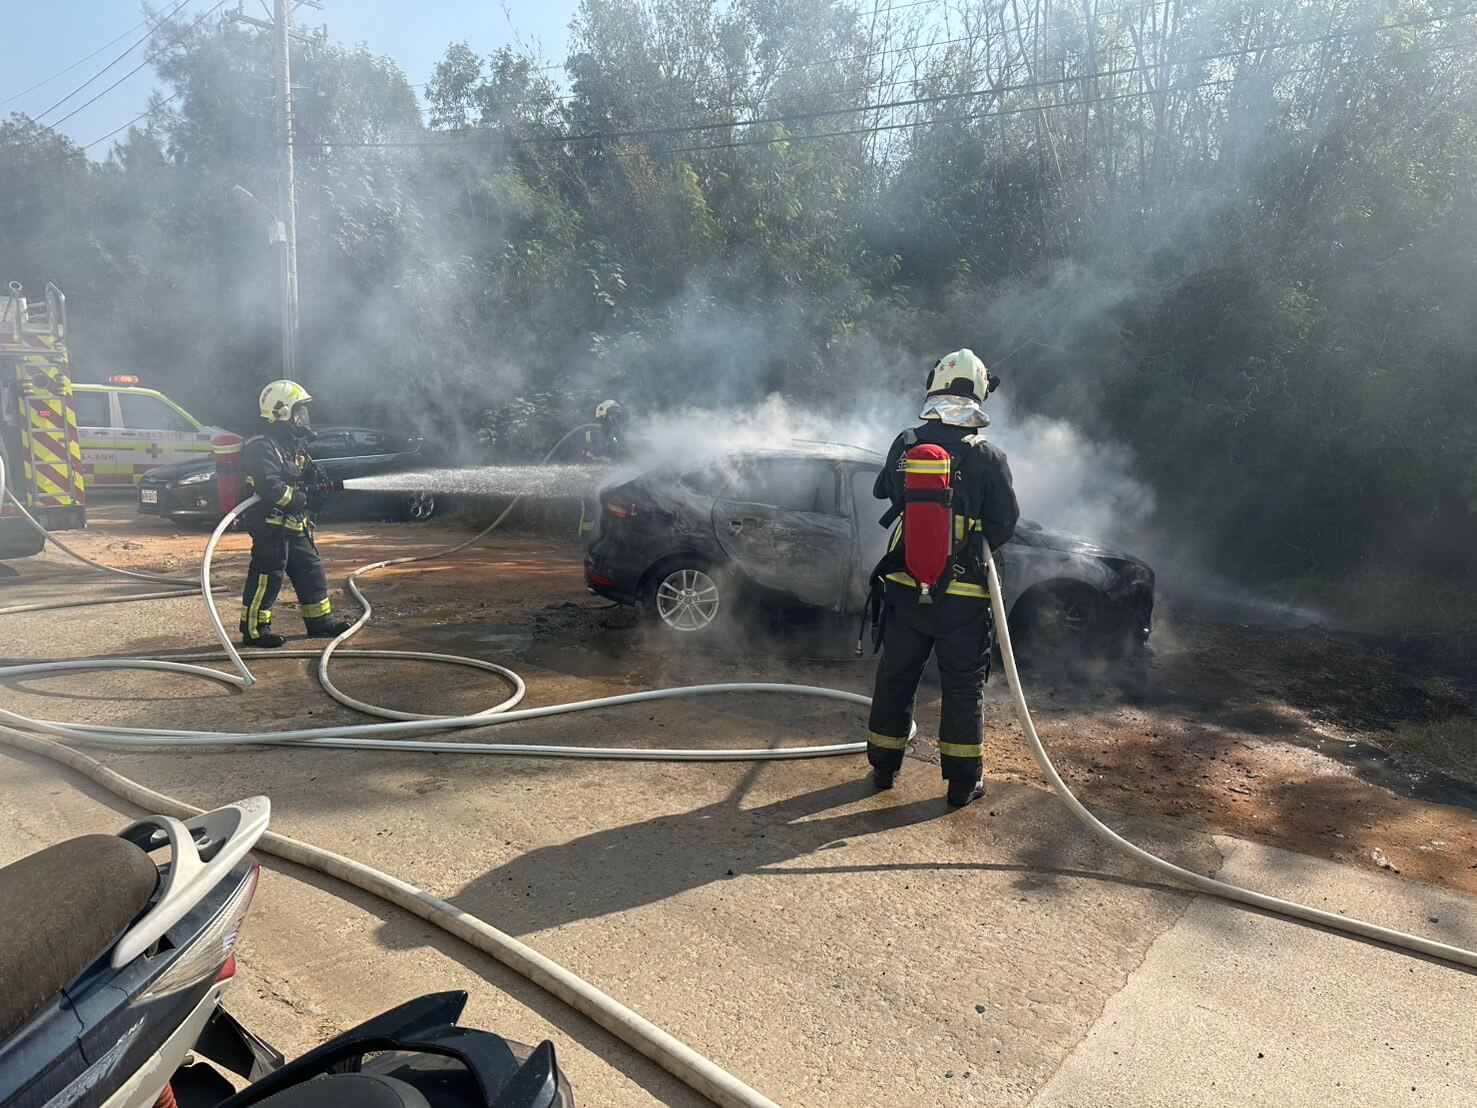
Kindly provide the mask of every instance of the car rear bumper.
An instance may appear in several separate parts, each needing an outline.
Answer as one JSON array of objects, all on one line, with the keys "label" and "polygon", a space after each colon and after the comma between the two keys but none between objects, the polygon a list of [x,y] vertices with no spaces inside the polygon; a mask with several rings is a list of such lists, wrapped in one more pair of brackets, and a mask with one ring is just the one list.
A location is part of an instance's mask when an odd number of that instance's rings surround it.
[{"label": "car rear bumper", "polygon": [[591,592],[621,604],[634,604],[639,602],[641,571],[636,567],[618,565],[610,556],[607,543],[598,538],[586,552],[584,563],[585,580]]}]

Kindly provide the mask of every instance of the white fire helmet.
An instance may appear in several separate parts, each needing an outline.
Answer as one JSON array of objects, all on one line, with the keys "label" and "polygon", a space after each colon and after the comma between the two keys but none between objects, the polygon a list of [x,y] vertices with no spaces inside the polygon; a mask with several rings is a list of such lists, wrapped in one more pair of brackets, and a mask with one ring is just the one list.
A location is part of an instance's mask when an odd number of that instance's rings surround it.
[{"label": "white fire helmet", "polygon": [[261,417],[271,423],[285,422],[290,420],[294,408],[299,404],[309,402],[313,399],[304,387],[293,381],[284,379],[271,382],[260,393],[259,404]]},{"label": "white fire helmet", "polygon": [[595,411],[595,415],[596,419],[601,420],[605,419],[612,414],[621,410],[619,403],[613,399],[607,399],[599,404]]},{"label": "white fire helmet", "polygon": [[926,390],[927,395],[945,394],[967,396],[979,403],[984,402],[990,390],[989,375],[984,363],[969,349],[965,348],[946,355],[939,359],[928,375]]}]

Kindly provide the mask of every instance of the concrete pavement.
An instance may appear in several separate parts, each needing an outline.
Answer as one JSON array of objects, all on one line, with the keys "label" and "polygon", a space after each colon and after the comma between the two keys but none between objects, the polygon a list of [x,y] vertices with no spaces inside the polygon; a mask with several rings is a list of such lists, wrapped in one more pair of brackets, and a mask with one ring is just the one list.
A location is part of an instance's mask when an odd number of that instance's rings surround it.
[{"label": "concrete pavement", "polygon": [[[1029,1103],[1032,1108],[1098,1108],[1109,1105],[1174,1108],[1328,1105],[1367,1108],[1414,1105],[1465,1108],[1477,1103],[1477,974],[1201,898],[1153,943],[1146,957],[1051,1080]],[[1235,839],[1216,837],[1227,860],[1217,876],[1231,882],[1341,913],[1354,914],[1469,948],[1477,948],[1477,918],[1471,898]]]}]

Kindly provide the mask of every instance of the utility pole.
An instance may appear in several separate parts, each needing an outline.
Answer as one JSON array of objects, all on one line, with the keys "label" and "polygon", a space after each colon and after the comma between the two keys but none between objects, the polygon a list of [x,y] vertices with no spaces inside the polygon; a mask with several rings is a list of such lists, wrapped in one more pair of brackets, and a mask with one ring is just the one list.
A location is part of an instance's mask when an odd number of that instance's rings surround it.
[{"label": "utility pole", "polygon": [[277,137],[280,153],[278,189],[278,208],[285,233],[285,247],[282,251],[283,335],[283,374],[286,379],[298,380],[297,343],[299,320],[296,215],[296,198],[291,95],[290,36],[292,0],[275,0],[275,72],[277,88]]},{"label": "utility pole", "polygon": [[272,240],[279,245],[279,278],[281,302],[283,378],[300,381],[298,361],[299,309],[296,198],[290,43],[294,36],[291,27],[292,10],[300,3],[322,6],[312,0],[274,0],[274,19],[270,22],[247,15],[239,9],[232,14],[234,19],[272,32],[274,36],[274,73],[276,112],[276,142],[279,152],[277,182],[277,226],[280,230],[280,243],[275,232]]}]

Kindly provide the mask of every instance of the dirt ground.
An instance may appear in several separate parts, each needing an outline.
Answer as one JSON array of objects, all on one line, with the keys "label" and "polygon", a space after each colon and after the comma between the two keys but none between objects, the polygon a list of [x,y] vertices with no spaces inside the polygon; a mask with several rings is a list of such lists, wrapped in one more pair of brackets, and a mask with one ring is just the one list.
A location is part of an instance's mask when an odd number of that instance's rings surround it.
[{"label": "dirt ground", "polygon": [[[1132,817],[1172,821],[1477,894],[1477,783],[1450,775],[1390,745],[1395,729],[1422,722],[1477,719],[1477,662],[1459,642],[1436,637],[1381,638],[1315,628],[1279,629],[1215,622],[1161,609],[1151,648],[1139,663],[1115,667],[1027,668],[1023,676],[1041,735],[1063,775],[1088,805]],[[854,626],[818,616],[768,612],[703,643],[677,642],[586,592],[573,538],[513,526],[446,562],[379,572],[365,581],[380,632],[516,665],[521,661],[609,691],[742,679],[788,681],[869,691],[873,659],[853,657]],[[67,536],[79,549],[110,564],[182,572],[197,566],[206,531],[135,516],[126,501],[94,506],[87,532]],[[466,537],[455,521],[422,525],[357,523],[325,530],[318,539],[336,584],[358,564],[402,553],[416,553]],[[994,676],[987,700],[987,775],[1039,786],[1041,778],[1015,727],[1001,676]],[[919,760],[935,760],[936,689],[927,683],[920,697]],[[376,684],[377,703],[412,702],[426,675],[412,666],[401,681]],[[830,710],[804,703],[774,708],[789,725],[812,723],[823,734]],[[480,678],[438,675],[448,697],[487,696]],[[234,581],[243,561],[244,538],[229,539],[218,580]],[[656,742],[676,741],[655,712],[649,720]],[[293,625],[292,604],[279,603],[279,624]]]}]

